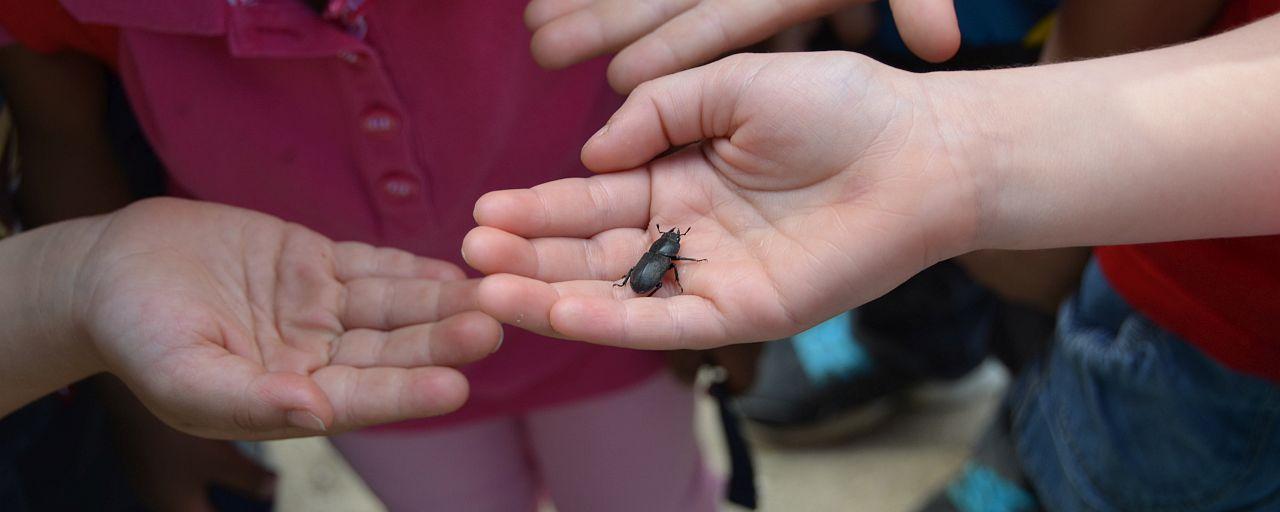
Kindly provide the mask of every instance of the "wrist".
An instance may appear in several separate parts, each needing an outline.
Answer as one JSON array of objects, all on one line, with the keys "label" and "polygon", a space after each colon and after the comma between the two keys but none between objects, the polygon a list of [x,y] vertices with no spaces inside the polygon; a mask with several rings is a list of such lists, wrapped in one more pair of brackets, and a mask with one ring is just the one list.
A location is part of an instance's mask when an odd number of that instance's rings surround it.
[{"label": "wrist", "polygon": [[58,289],[62,295],[59,303],[63,309],[57,313],[67,319],[67,336],[74,340],[84,368],[91,375],[109,370],[90,325],[91,302],[96,299],[95,294],[100,273],[94,267],[93,257],[101,250],[100,242],[116,213],[80,219],[68,228],[75,230],[67,234],[65,257],[62,263],[68,270],[62,277]]},{"label": "wrist", "polygon": [[83,270],[111,216],[78,219],[55,224],[31,232],[35,237],[30,246],[30,259],[18,260],[28,267],[25,277],[28,283],[26,296],[30,298],[26,318],[30,319],[33,341],[44,344],[58,351],[59,357],[75,380],[106,370],[92,341],[86,322],[84,298],[92,292],[85,288],[86,281]]},{"label": "wrist", "polygon": [[1006,139],[998,131],[998,124],[991,119],[996,102],[992,100],[990,92],[982,82],[985,75],[969,72],[938,72],[918,75],[923,93],[930,110],[932,124],[943,144],[949,164],[958,178],[961,191],[953,194],[957,200],[949,216],[959,219],[969,219],[969,226],[957,243],[955,255],[992,247],[995,242],[1001,215],[998,198],[1000,194],[1001,143]]},{"label": "wrist", "polygon": [[0,384],[6,391],[0,398],[0,416],[44,395],[103,370],[101,360],[88,337],[75,307],[73,286],[77,272],[94,241],[95,227],[101,219],[89,219],[52,225],[0,241],[0,283],[4,283],[4,291],[0,296],[0,363]]},{"label": "wrist", "polygon": [[[1086,98],[1097,85],[1051,72],[1052,66],[1001,70],[932,73],[926,76],[926,88],[935,106],[937,128],[948,143],[950,156],[971,182],[975,228],[967,251],[987,249],[1034,249],[1068,245],[1077,221],[1063,213],[1088,199],[1074,194],[1094,165],[1094,154],[1107,146],[1100,132],[1084,138],[1078,137],[1074,125],[1085,124],[1090,112],[1099,108],[1086,100],[1068,101],[1072,98]],[[1054,123],[1060,119],[1075,119],[1076,123]],[[1066,142],[1076,140],[1078,146]]]}]

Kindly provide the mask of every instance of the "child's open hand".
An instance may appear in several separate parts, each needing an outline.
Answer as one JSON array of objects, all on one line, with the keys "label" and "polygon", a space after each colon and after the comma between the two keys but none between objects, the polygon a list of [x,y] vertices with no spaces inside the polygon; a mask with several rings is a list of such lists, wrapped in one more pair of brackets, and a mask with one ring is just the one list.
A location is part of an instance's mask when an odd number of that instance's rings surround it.
[{"label": "child's open hand", "polygon": [[121,378],[151,411],[177,429],[211,438],[276,438],[333,433],[368,425],[450,412],[463,404],[469,390],[464,376],[448,367],[474,361],[492,352],[501,337],[500,324],[475,309],[478,280],[463,280],[462,271],[452,264],[356,243],[335,243],[305,228],[247,210],[170,199],[141,202],[113,215],[78,270],[72,302],[107,369]]},{"label": "child's open hand", "polygon": [[[973,180],[950,155],[934,120],[925,91],[915,77],[849,53],[742,55],[643,84],[582,151],[587,167],[609,174],[551,182],[530,189],[492,192],[481,198],[474,210],[479,226],[464,240],[464,255],[472,266],[489,274],[480,287],[480,306],[501,321],[549,335],[647,349],[699,348],[784,337],[880,295],[932,263],[967,250],[977,226]],[[684,293],[669,279],[653,298],[636,296],[628,287],[614,287],[658,236],[653,224],[692,229],[682,240],[680,256],[708,259],[704,262],[676,262]],[[649,162],[670,147],[700,142],[672,154]]]},{"label": "child's open hand", "polygon": [[[533,32],[532,51],[539,63],[550,68],[561,68],[608,52],[618,52],[608,69],[609,82],[619,91],[628,92],[642,82],[709,61],[728,52],[763,40],[791,26],[832,13],[851,4],[869,2],[874,0],[660,0],[532,0],[526,9],[525,22]],[[952,0],[889,0],[899,29],[908,48],[926,60],[941,61],[952,56],[960,45],[960,35]]]}]

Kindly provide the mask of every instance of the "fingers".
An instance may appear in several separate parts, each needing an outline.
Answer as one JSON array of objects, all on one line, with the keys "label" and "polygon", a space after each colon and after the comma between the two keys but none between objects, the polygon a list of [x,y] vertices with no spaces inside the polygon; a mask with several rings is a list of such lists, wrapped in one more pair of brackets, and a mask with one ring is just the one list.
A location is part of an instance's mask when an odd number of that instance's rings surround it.
[{"label": "fingers", "polygon": [[479,279],[444,281],[413,279],[362,278],[347,281],[344,305],[339,317],[343,326],[348,329],[364,328],[384,330],[431,322],[463,312],[479,309],[476,294],[479,284]]},{"label": "fingers", "polygon": [[323,434],[333,422],[333,409],[325,392],[308,376],[291,372],[269,372],[259,364],[209,344],[173,356],[163,361],[167,366],[155,369],[144,382],[130,384],[143,386],[137,394],[145,401],[159,400],[159,404],[148,404],[149,408],[176,429],[210,438],[241,439],[291,437]]},{"label": "fingers", "polygon": [[358,367],[386,366],[409,367],[436,365],[455,366],[472,362],[492,353],[502,339],[501,325],[494,319],[478,311],[478,279],[440,282],[436,281],[368,278],[348,282],[346,303],[340,320],[347,330],[331,342],[330,363]]},{"label": "fingers", "polygon": [[961,39],[953,0],[889,0],[895,21],[904,42],[911,51],[923,59],[932,62],[942,62],[953,56],[959,48]]},{"label": "fingers", "polygon": [[[653,0],[642,2],[627,0],[534,0],[525,11],[526,24],[535,31],[531,45],[534,58],[546,68],[562,68],[611,51],[621,50],[610,65],[608,74],[611,85],[620,92],[629,92],[643,82],[707,62],[732,50],[761,41],[786,28],[833,12],[849,4],[851,0],[803,0],[784,2],[741,2],[726,0]],[[907,47],[924,59],[939,62],[953,56],[959,45],[959,32],[952,0],[890,0],[895,19]]]},{"label": "fingers", "polygon": [[410,278],[444,280],[456,280],[465,278],[463,271],[454,264],[439,260],[417,256],[402,250],[374,247],[367,244],[355,242],[342,242],[334,244],[334,269],[336,278],[342,282],[363,278]]},{"label": "fingers", "polygon": [[267,372],[261,365],[209,344],[167,358],[163,367],[152,369],[152,378],[129,384],[154,412],[176,429],[204,437],[227,439],[274,439],[331,434],[379,423],[443,414],[461,407],[468,393],[468,385],[464,376],[455,370],[443,367],[399,368],[380,367],[364,369],[341,365],[325,366],[310,375],[288,372]]},{"label": "fingers", "polygon": [[628,288],[615,286],[609,281],[573,281],[551,284],[533,279],[507,274],[486,277],[481,285],[480,300],[483,309],[501,321],[545,335],[640,349],[663,349],[708,347],[722,344],[730,338],[724,319],[713,303],[699,296],[681,295],[663,298],[651,297],[636,297]]},{"label": "fingers", "polygon": [[560,295],[552,285],[538,280],[507,274],[499,274],[486,277],[482,281],[479,295],[482,310],[503,323],[548,336],[564,337],[555,331],[550,322],[550,312],[555,303],[560,299]]},{"label": "fingers", "polygon": [[[622,227],[643,228],[649,222],[650,184],[647,173],[637,171],[585,178],[569,178],[550,182],[528,189],[506,190],[487,193],[477,201],[474,212],[478,225],[492,227],[528,238],[549,236],[588,237],[609,229]],[[464,257],[475,257],[464,251]]]},{"label": "fingers", "polygon": [[440,367],[412,368],[379,368],[359,369],[343,366],[328,366],[312,374],[316,381],[332,401],[335,413],[332,430],[343,431],[378,424],[439,415],[454,411],[465,402],[469,391],[468,384],[464,376],[456,370]]},{"label": "fingers", "polygon": [[596,0],[532,0],[527,6],[524,13],[524,21],[528,28],[535,31],[547,23],[562,16],[578,10],[591,4]]},{"label": "fingers", "polygon": [[494,352],[502,339],[502,327],[495,319],[477,310],[454,315],[437,322],[400,328],[388,332],[369,329],[348,330],[333,342],[330,364],[350,366],[358,368],[387,367],[456,366],[476,361]]},{"label": "fingers", "polygon": [[722,316],[711,302],[704,298],[692,295],[680,295],[666,298],[640,297],[619,301],[596,295],[570,295],[557,302],[550,311],[550,322],[556,331],[570,339],[587,340],[603,344],[643,349],[708,348],[725,344],[730,338]]},{"label": "fingers", "polygon": [[629,169],[643,165],[670,148],[708,139],[731,136],[741,122],[734,117],[740,93],[770,58],[753,55],[735,55],[712,64],[653,80],[636,89],[602,129],[584,144],[581,161],[591,170],[601,172]]},{"label": "fingers", "polygon": [[511,273],[549,282],[576,280],[616,280],[626,273],[652,241],[647,231],[625,228],[605,231],[589,239],[573,238],[538,238],[531,240],[493,228],[479,227],[472,230],[464,240],[463,245],[468,264],[486,274]]},{"label": "fingers", "polygon": [[599,55],[617,50],[646,34],[696,4],[699,0],[653,0],[642,2],[630,0],[600,0],[588,3],[579,1],[539,2],[537,8],[532,3],[526,11],[526,21],[547,20],[549,16],[557,15],[536,28],[531,44],[532,53],[540,65],[553,69],[563,68]]},{"label": "fingers", "polygon": [[847,4],[849,0],[808,0],[781,2],[745,2],[722,0],[703,0],[696,6],[682,13],[620,51],[611,64],[608,71],[609,83],[618,91],[627,93],[643,82],[707,62],[732,50],[762,41],[788,27],[830,13]]}]

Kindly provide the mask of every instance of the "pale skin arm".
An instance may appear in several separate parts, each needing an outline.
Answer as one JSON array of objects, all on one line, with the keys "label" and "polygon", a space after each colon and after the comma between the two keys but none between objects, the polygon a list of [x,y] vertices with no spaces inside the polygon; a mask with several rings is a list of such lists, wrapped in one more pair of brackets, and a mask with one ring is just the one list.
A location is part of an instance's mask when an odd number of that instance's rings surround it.
[{"label": "pale skin arm", "polygon": [[[1200,42],[1112,58],[983,74],[939,75],[934,99],[954,107],[940,127],[970,163],[982,192],[980,229],[974,242],[979,247],[1024,248],[1135,243],[1280,233],[1280,155],[1274,143],[1280,133],[1280,17],[1273,16],[1252,25]],[[964,118],[977,107],[988,111],[984,115]]]},{"label": "pale skin arm", "polygon": [[[490,193],[475,206],[479,226],[463,243],[469,264],[491,275],[481,286],[480,305],[498,319],[548,334],[609,344],[648,348],[695,348],[784,337],[878,296],[934,262],[978,249],[1031,249],[1280,233],[1280,74],[1280,16],[1247,27],[1188,45],[1111,58],[1022,69],[914,75],[892,70],[852,54],[839,53],[735,57],[643,84],[583,150],[583,163],[604,175],[552,182],[532,189]],[[693,228],[681,254],[710,260],[681,266],[682,296],[671,285],[649,299],[612,286],[653,238],[652,223]],[[650,163],[670,147],[704,142]]]},{"label": "pale skin arm", "polygon": [[452,367],[490,354],[502,338],[499,324],[476,310],[477,280],[464,280],[461,271],[451,264],[355,243],[334,243],[302,227],[242,209],[162,198],[138,203],[110,215],[60,223],[0,241],[0,320],[0,413],[7,413],[55,389],[102,371],[118,376],[155,415],[179,430],[205,437],[259,439],[335,433],[367,425],[446,413],[460,406],[467,396],[467,380]]},{"label": "pale skin arm", "polygon": [[73,269],[92,244],[96,223],[80,222],[63,225],[58,229],[38,230],[0,242],[0,281],[6,284],[0,297],[0,365],[0,384],[6,391],[0,395],[0,415],[5,415],[54,390],[98,372],[101,365],[95,354],[82,343],[86,336],[83,328],[71,321],[70,304],[54,290],[69,290],[74,279],[70,272],[58,272],[51,269]]},{"label": "pale skin arm", "polygon": [[[1121,2],[1106,0],[1067,0],[1060,3],[1056,13],[1054,28],[1042,52],[1041,62],[1050,63],[1108,56],[1188,41],[1202,35],[1222,7],[1222,0],[1190,0],[1175,2],[1156,0],[1132,0]],[[1090,248],[1061,248],[1023,251],[984,250],[961,255],[957,259],[974,279],[1006,299],[1028,305],[1050,314],[1056,311],[1060,302],[1073,292],[1091,252]]]}]

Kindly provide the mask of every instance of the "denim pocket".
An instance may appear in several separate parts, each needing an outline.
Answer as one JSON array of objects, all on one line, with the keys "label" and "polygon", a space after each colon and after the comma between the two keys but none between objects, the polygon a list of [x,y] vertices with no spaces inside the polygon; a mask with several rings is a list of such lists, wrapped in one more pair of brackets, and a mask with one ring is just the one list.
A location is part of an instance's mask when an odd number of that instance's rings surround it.
[{"label": "denim pocket", "polygon": [[1037,486],[1057,490],[1044,497],[1052,510],[1056,494],[1073,495],[1075,504],[1060,508],[1135,511],[1251,510],[1280,505],[1280,386],[1226,369],[1140,315],[1130,315],[1116,332],[1073,325],[1069,309],[1062,317],[1056,347],[1024,410],[1018,411],[1017,428],[1024,430],[1020,449],[1041,451],[1035,464],[1058,464],[1057,468],[1028,468],[1030,475],[1052,475],[1062,482],[1037,482]]}]

